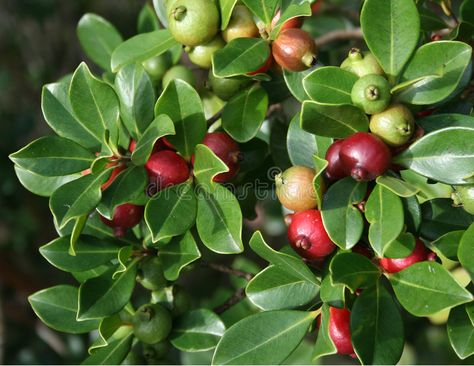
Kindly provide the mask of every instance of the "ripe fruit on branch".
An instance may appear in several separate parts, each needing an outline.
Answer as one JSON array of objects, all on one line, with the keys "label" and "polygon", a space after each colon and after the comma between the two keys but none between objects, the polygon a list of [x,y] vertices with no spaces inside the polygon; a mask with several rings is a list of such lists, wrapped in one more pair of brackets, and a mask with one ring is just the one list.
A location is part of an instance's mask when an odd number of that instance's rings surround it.
[{"label": "ripe fruit on branch", "polygon": [[453,203],[458,206],[462,205],[463,209],[472,215],[474,215],[474,186],[458,186],[454,187],[455,191],[452,195]]},{"label": "ripe fruit on branch", "polygon": [[279,174],[275,177],[276,189],[276,193],[282,205],[288,209],[294,211],[302,211],[316,208],[318,203],[316,195],[313,186],[313,180],[315,176],[315,170],[304,166],[294,166]]},{"label": "ripe fruit on branch", "polygon": [[272,53],[275,60],[281,67],[290,71],[303,71],[315,65],[316,63],[316,46],[313,39],[311,37],[307,32],[297,28],[282,30],[272,45]]},{"label": "ripe fruit on branch", "polygon": [[168,28],[171,33],[177,42],[187,46],[196,46],[210,42],[218,32],[220,25],[220,15],[215,1],[207,0],[176,0],[169,5],[167,10]]},{"label": "ripe fruit on branch", "polygon": [[162,264],[160,259],[156,256],[146,258],[140,262],[137,277],[137,281],[146,289],[154,291],[162,288],[167,285],[167,281],[164,276]]},{"label": "ripe fruit on branch", "polygon": [[329,148],[326,153],[325,159],[328,161],[328,165],[325,171],[325,174],[329,180],[337,180],[347,176],[348,175],[344,169],[341,162],[339,154],[342,145],[344,141],[343,139],[333,142]]},{"label": "ripe fruit on branch", "polygon": [[179,184],[184,182],[189,178],[190,172],[186,160],[176,153],[168,150],[164,150],[152,154],[145,165],[147,171],[150,179],[150,184],[156,184],[156,191],[159,191],[173,185]]},{"label": "ripe fruit on branch", "polygon": [[208,76],[208,85],[212,92],[222,100],[227,101],[248,85],[252,82],[248,79],[224,78],[219,78],[214,76],[214,75],[211,69]]},{"label": "ripe fruit on branch", "polygon": [[225,43],[223,39],[218,35],[208,43],[200,45],[194,47],[186,46],[185,50],[188,54],[190,61],[196,65],[206,69],[210,68],[212,65],[212,55],[218,50],[224,47]]},{"label": "ripe fruit on branch", "polygon": [[383,70],[374,56],[369,52],[362,53],[358,48],[354,48],[349,51],[348,57],[341,63],[341,68],[351,72],[361,77],[371,74],[385,75]]},{"label": "ripe fruit on branch", "polygon": [[288,238],[293,249],[301,256],[309,260],[317,260],[328,255],[334,251],[336,247],[329,237],[323,225],[321,214],[319,210],[305,210],[307,211],[298,212],[292,215],[291,222],[288,228]]},{"label": "ripe fruit on branch", "polygon": [[358,132],[345,139],[341,146],[339,154],[343,169],[357,181],[368,181],[373,180],[384,173],[389,169],[391,162],[391,153],[389,148],[384,142],[374,135],[366,132]]},{"label": "ripe fruit on branch", "polygon": [[346,309],[341,309],[333,307],[329,307],[329,333],[332,340],[336,348],[338,353],[344,355],[350,355],[353,357],[355,357],[353,346],[351,341],[350,320],[350,311]]},{"label": "ripe fruit on branch", "polygon": [[126,203],[116,207],[114,211],[112,220],[107,219],[101,215],[99,216],[102,222],[108,226],[114,228],[114,235],[118,237],[124,236],[126,230],[135,226],[140,222],[143,216],[144,211],[143,207],[128,203]]},{"label": "ripe fruit on branch", "polygon": [[132,321],[134,334],[137,339],[147,344],[155,344],[164,340],[171,331],[172,323],[170,312],[162,306],[158,304],[146,304],[139,308],[134,315]]},{"label": "ripe fruit on branch", "polygon": [[235,39],[240,38],[253,38],[258,37],[259,31],[254,21],[252,13],[248,9],[245,5],[241,5],[237,4],[234,8],[228,25],[226,29],[222,31],[222,36],[224,40],[228,43]]},{"label": "ripe fruit on branch", "polygon": [[415,120],[410,110],[402,104],[393,104],[382,112],[372,115],[369,127],[372,133],[377,136],[390,146],[401,146],[407,143],[412,137],[415,127]]},{"label": "ripe fruit on branch", "polygon": [[391,96],[389,82],[382,76],[375,74],[370,74],[365,76],[364,76],[357,80],[354,85],[351,92],[351,96],[353,104],[362,109],[365,113],[370,114],[380,113],[386,109],[390,102]]},{"label": "ripe fruit on branch", "polygon": [[186,67],[182,65],[176,65],[171,68],[167,71],[163,77],[162,82],[162,86],[164,90],[168,84],[173,80],[178,79],[182,80],[194,87],[196,86],[196,79],[194,74],[191,70]]},{"label": "ripe fruit on branch", "polygon": [[[282,31],[286,29],[297,28],[301,28],[302,24],[303,26],[304,18],[302,17],[296,17],[288,20],[280,27],[280,31]],[[279,9],[273,18],[271,23],[271,27],[274,28],[278,22],[281,17],[281,10]]]},{"label": "ripe fruit on branch", "polygon": [[229,168],[229,172],[221,173],[214,177],[214,181],[220,183],[224,183],[233,179],[237,174],[240,168],[240,161],[242,160],[243,156],[240,150],[238,143],[233,140],[230,136],[223,132],[213,132],[206,135],[202,143],[212,150],[216,156],[220,158],[227,166]]},{"label": "ripe fruit on branch", "polygon": [[423,242],[418,238],[414,249],[410,255],[404,258],[396,258],[398,259],[390,258],[381,258],[379,262],[381,267],[388,273],[395,273],[400,271],[418,262],[424,261],[429,259],[429,252],[426,248]]}]

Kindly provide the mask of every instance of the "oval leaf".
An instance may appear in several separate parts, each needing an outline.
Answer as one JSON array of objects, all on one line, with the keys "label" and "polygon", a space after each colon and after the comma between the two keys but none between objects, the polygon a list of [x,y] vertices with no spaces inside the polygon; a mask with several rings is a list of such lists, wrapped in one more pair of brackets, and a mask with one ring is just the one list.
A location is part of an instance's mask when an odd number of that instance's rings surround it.
[{"label": "oval leaf", "polygon": [[330,264],[330,268],[332,283],[337,284],[342,284],[346,286],[354,293],[357,289],[370,287],[375,284],[381,274],[377,266],[372,263],[367,257],[356,253],[352,253],[342,252],[333,257]]}]

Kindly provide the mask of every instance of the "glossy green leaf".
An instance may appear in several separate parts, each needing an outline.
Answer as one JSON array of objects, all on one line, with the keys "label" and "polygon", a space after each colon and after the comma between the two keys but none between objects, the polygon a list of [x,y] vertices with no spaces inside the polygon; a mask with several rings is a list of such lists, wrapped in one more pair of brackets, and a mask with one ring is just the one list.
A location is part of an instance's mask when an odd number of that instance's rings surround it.
[{"label": "glossy green leaf", "polygon": [[77,318],[82,320],[102,318],[116,313],[122,309],[129,301],[135,286],[135,280],[137,268],[135,260],[128,265],[127,270],[121,273],[113,279],[112,276],[117,269],[113,267],[99,277],[93,278],[82,283],[79,289],[79,305]]},{"label": "glossy green leaf", "polygon": [[227,330],[217,346],[213,359],[212,364],[216,365],[237,364],[278,364],[283,362],[299,344],[305,335],[311,323],[314,319],[313,313],[299,311],[284,310],[280,311],[270,311],[248,316],[235,324]]},{"label": "glossy green leaf", "polygon": [[367,115],[359,108],[349,104],[343,105],[337,105],[321,104],[311,101],[304,101],[301,112],[301,127],[308,132],[321,136],[336,138],[345,138],[357,132],[367,132],[369,122]]},{"label": "glossy green leaf", "polygon": [[446,269],[436,262],[425,261],[413,264],[400,272],[394,274],[389,277],[397,298],[400,303],[407,311],[416,316],[426,316],[431,315],[439,311],[453,307],[473,300],[473,296],[458,283]]},{"label": "glossy green leaf", "polygon": [[218,0],[219,4],[220,11],[221,17],[221,30],[222,30],[226,29],[229,23],[234,8],[237,2],[237,0]]},{"label": "glossy green leaf", "polygon": [[300,165],[310,167],[314,167],[314,162],[312,158],[318,151],[318,147],[316,141],[315,136],[301,129],[300,124],[300,116],[296,115],[290,123],[287,136],[287,148],[289,156],[293,165]]},{"label": "glossy green leaf", "polygon": [[264,65],[270,55],[270,48],[267,42],[260,38],[237,38],[228,43],[225,47],[217,51],[213,55],[213,72],[216,77],[228,77],[247,74],[255,71]]},{"label": "glossy green leaf", "polygon": [[198,206],[196,224],[199,235],[203,243],[211,250],[217,253],[224,254],[236,254],[242,252],[244,248],[242,241],[242,215],[239,204],[235,196],[227,189],[220,185],[216,184],[215,189],[211,194],[202,190],[198,192]]},{"label": "glossy green leaf", "polygon": [[90,214],[83,214],[74,220],[74,225],[71,234],[69,242],[70,242],[69,250],[69,254],[73,256],[77,255],[76,254],[76,248],[78,240],[84,229],[88,219],[89,215]]},{"label": "glossy green leaf", "polygon": [[319,328],[316,343],[313,352],[312,358],[314,363],[320,357],[337,353],[337,350],[330,336],[329,331],[329,307],[327,304],[323,304],[321,314],[321,324]]},{"label": "glossy green leaf", "polygon": [[97,328],[99,324],[97,320],[90,320],[80,321],[76,320],[76,315],[78,307],[78,291],[75,287],[67,285],[58,285],[53,287],[42,290],[29,296],[28,300],[37,316],[48,326],[58,331],[63,332],[76,334],[87,333]]},{"label": "glossy green leaf", "polygon": [[414,196],[418,193],[420,189],[400,179],[390,176],[379,176],[376,180],[377,184],[389,190],[393,193],[400,197],[410,197]]},{"label": "glossy green leaf", "polygon": [[469,317],[466,309],[466,305],[461,305],[451,310],[450,313],[447,325],[447,331],[450,342],[459,359],[464,359],[474,354],[474,326]]},{"label": "glossy green leaf", "polygon": [[351,334],[352,343],[355,351],[362,364],[397,364],[402,354],[404,347],[404,326],[402,317],[399,309],[392,296],[379,281],[376,285],[363,291],[357,298],[352,308],[350,320]]},{"label": "glossy green leaf", "polygon": [[229,169],[226,164],[215,155],[211,149],[204,145],[201,144],[196,147],[196,151],[194,165],[194,169],[193,173],[199,183],[199,187],[208,192],[213,192],[216,188],[218,184],[213,182],[214,177],[219,174],[228,171]]},{"label": "glossy green leaf", "polygon": [[115,271],[112,276],[113,279],[115,279],[121,274],[127,271],[127,267],[128,261],[131,257],[133,253],[133,247],[131,246],[125,246],[121,248],[120,249],[117,256],[118,266],[117,266]]},{"label": "glossy green leaf", "polygon": [[441,183],[429,182],[427,178],[411,170],[402,170],[400,173],[402,177],[403,181],[414,187],[418,190],[417,197],[420,203],[437,198],[450,198],[453,191],[453,189],[451,186]]},{"label": "glossy green leaf", "polygon": [[365,40],[370,50],[375,56],[386,73],[392,77],[396,77],[409,59],[415,49],[419,38],[420,26],[420,21],[417,9],[414,0],[389,0],[382,2],[378,0],[366,0],[361,11],[361,25]]},{"label": "glossy green leaf", "polygon": [[281,28],[288,20],[293,19],[299,17],[307,16],[311,16],[312,13],[309,1],[291,1],[285,8],[284,6],[282,11],[280,17],[273,27],[270,33],[270,39],[275,40],[279,33]]},{"label": "glossy green leaf", "polygon": [[474,282],[474,222],[464,233],[460,242],[458,250],[458,257],[461,264],[469,273]]},{"label": "glossy green leaf", "polygon": [[142,8],[138,16],[137,23],[137,33],[146,33],[155,31],[161,29],[161,27],[156,14],[153,8],[150,4],[146,3]]},{"label": "glossy green leaf", "polygon": [[439,17],[437,13],[426,7],[419,7],[420,23],[420,27],[422,31],[430,32],[443,29],[447,27],[446,23]]},{"label": "glossy green leaf", "polygon": [[152,234],[152,238],[153,242],[158,242],[176,236],[181,235],[188,231],[195,223],[197,210],[197,203],[193,185],[189,183],[183,183],[165,189],[158,192],[147,204],[145,210],[145,221]]},{"label": "glossy green leaf", "polygon": [[415,142],[406,150],[395,158],[394,162],[410,169],[418,173],[434,180],[449,184],[466,184],[466,180],[474,175],[474,144],[472,144],[474,137],[474,129],[459,127],[451,127],[428,134]]},{"label": "glossy green leaf", "polygon": [[116,28],[109,22],[105,19],[95,14],[87,13],[79,20],[77,28],[77,35],[82,47],[89,58],[106,71],[111,71],[110,66],[111,55],[114,49],[123,42],[122,37]]},{"label": "glossy green leaf", "polygon": [[416,245],[416,241],[414,235],[408,232],[407,233],[403,233],[394,240],[384,247],[383,256],[389,258],[395,258],[395,259],[408,257],[413,251]]},{"label": "glossy green leaf", "polygon": [[333,257],[330,264],[330,268],[332,283],[337,284],[342,284],[349,288],[353,293],[358,289],[373,286],[377,281],[381,274],[379,268],[375,265],[366,257],[357,253],[343,252]]},{"label": "glossy green leaf", "polygon": [[242,2],[251,10],[254,15],[265,23],[265,25],[270,25],[277,8],[279,4],[279,0],[262,0],[258,1],[252,0],[243,0]]},{"label": "glossy green leaf", "polygon": [[440,252],[444,256],[449,259],[454,261],[458,261],[458,249],[462,239],[465,230],[455,230],[457,231],[452,231],[445,234],[441,236],[434,241],[432,243],[435,251]]},{"label": "glossy green leaf", "polygon": [[162,263],[165,278],[170,281],[176,281],[179,277],[181,270],[202,256],[193,237],[192,233],[189,231],[180,237],[174,238],[165,246],[159,249],[158,254]]},{"label": "glossy green leaf", "polygon": [[145,131],[153,119],[154,115],[155,93],[153,84],[151,79],[140,63],[125,65],[117,74],[115,80],[115,87],[120,103],[120,113],[121,119],[133,139],[138,140]]},{"label": "glossy green leaf", "polygon": [[312,69],[309,69],[302,72],[292,72],[287,70],[283,70],[284,79],[289,90],[294,97],[301,103],[306,100],[310,99],[306,92],[304,88],[303,83],[304,78],[312,72]]},{"label": "glossy green leaf", "polygon": [[343,249],[349,249],[356,245],[361,238],[364,226],[362,215],[358,209],[353,205],[360,202],[364,199],[367,185],[363,182],[355,182],[352,178],[348,177],[337,182],[330,187],[324,197],[322,208],[322,215],[324,226],[331,240]]},{"label": "glossy green leaf", "polygon": [[402,198],[402,202],[404,207],[405,223],[407,230],[414,233],[418,233],[419,231],[422,220],[422,212],[421,207],[416,197],[408,197],[406,198]]},{"label": "glossy green leaf", "polygon": [[217,344],[225,332],[225,326],[221,319],[214,313],[207,309],[198,309],[187,313],[177,319],[176,320],[173,325],[173,330],[170,339],[173,346],[182,351],[189,352],[199,352],[213,349]]},{"label": "glossy green leaf", "polygon": [[404,212],[402,203],[400,198],[392,192],[382,186],[377,184],[370,195],[365,206],[365,217],[370,224],[369,233],[369,240],[372,247],[379,257],[382,257],[386,246],[396,239],[402,231],[404,226]]},{"label": "glossy green leaf", "polygon": [[303,83],[304,88],[308,96],[313,100],[319,103],[339,105],[342,104],[352,104],[351,92],[354,84],[358,78],[356,75],[339,67],[331,66],[318,68],[304,78]]},{"label": "glossy green leaf", "polygon": [[449,41],[442,41],[428,43],[420,47],[408,64],[402,75],[402,82],[412,80],[423,78],[407,87],[397,94],[397,99],[403,102],[412,104],[423,105],[433,104],[441,101],[448,97],[456,90],[468,67],[471,59],[472,49],[469,45],[461,42]]},{"label": "glossy green leaf", "polygon": [[132,154],[132,162],[136,165],[145,165],[153,151],[154,146],[157,140],[164,136],[171,135],[175,134],[175,128],[172,120],[166,115],[162,114],[157,116],[150,124],[146,129],[140,139],[138,139],[136,145],[135,149]]},{"label": "glossy green leaf", "polygon": [[474,128],[474,116],[471,116],[453,113],[451,114],[445,113],[440,114],[436,114],[417,120],[417,124],[425,131],[425,134],[449,127],[463,127]]},{"label": "glossy green leaf", "polygon": [[203,140],[206,132],[206,122],[201,100],[195,89],[182,80],[177,79],[170,82],[158,100],[155,106],[155,115],[158,116],[162,114],[168,115],[174,123],[175,127],[176,135],[168,138],[170,142],[186,158],[193,156],[195,146]]},{"label": "glossy green leaf", "polygon": [[268,106],[268,96],[265,90],[257,84],[241,92],[230,100],[224,107],[222,117],[222,126],[227,133],[235,140],[242,143],[250,140],[256,136],[265,118]]},{"label": "glossy green leaf", "polygon": [[342,284],[336,284],[332,283],[331,277],[328,273],[324,278],[321,283],[320,294],[321,299],[323,303],[327,304],[334,307],[343,308],[345,303],[345,286]]},{"label": "glossy green leaf", "polygon": [[109,343],[109,339],[111,339],[113,335],[122,325],[122,320],[120,317],[120,312],[111,316],[104,318],[100,320],[99,328],[97,330],[98,336],[94,342],[89,346],[88,351],[90,355],[96,350],[100,348],[106,347]]},{"label": "glossy green leaf", "polygon": [[246,288],[246,292],[247,296],[252,303],[264,311],[297,308],[306,304],[315,298],[320,288],[313,283],[295,276],[289,273],[280,266],[273,265],[266,268],[255,276],[248,284]]},{"label": "glossy green leaf", "polygon": [[108,341],[108,345],[94,351],[87,359],[83,361],[82,365],[114,365],[121,364],[129,352],[131,348],[134,336],[132,327],[128,326],[123,326],[116,331]]},{"label": "glossy green leaf", "polygon": [[124,42],[113,51],[111,59],[111,68],[113,72],[116,72],[126,65],[138,62],[142,62],[148,59],[161,54],[177,44],[169,31],[165,29],[137,35]]}]

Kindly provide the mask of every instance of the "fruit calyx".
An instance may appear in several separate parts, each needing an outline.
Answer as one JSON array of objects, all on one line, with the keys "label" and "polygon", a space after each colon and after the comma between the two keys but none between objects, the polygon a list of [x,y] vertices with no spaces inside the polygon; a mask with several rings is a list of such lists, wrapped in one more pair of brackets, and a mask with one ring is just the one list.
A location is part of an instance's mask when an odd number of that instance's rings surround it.
[{"label": "fruit calyx", "polygon": [[179,6],[174,9],[173,8],[172,14],[173,18],[177,21],[182,21],[185,17],[187,12],[187,8],[184,6]]}]

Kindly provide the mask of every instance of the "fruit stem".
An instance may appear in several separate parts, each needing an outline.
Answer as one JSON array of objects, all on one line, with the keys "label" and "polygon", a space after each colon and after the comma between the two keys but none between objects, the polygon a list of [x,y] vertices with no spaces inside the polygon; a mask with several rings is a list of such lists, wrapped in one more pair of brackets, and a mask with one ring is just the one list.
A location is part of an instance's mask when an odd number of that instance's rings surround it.
[{"label": "fruit stem", "polygon": [[187,11],[186,7],[182,6],[178,6],[180,7],[175,8],[172,13],[173,17],[176,21],[182,21]]},{"label": "fruit stem", "polygon": [[316,56],[315,54],[311,53],[306,53],[301,59],[303,64],[309,68],[315,65],[317,61]]}]

